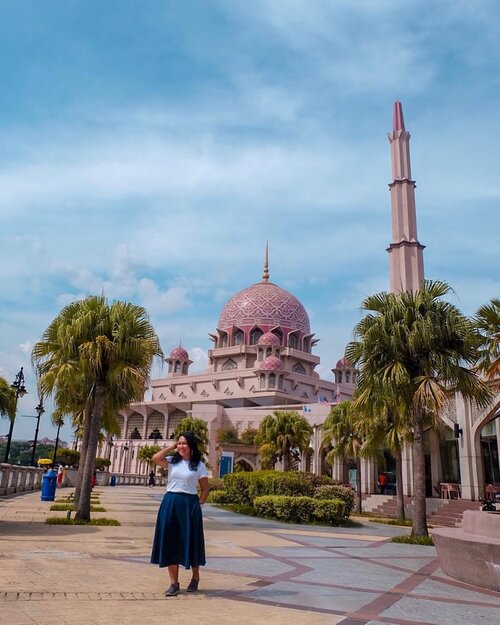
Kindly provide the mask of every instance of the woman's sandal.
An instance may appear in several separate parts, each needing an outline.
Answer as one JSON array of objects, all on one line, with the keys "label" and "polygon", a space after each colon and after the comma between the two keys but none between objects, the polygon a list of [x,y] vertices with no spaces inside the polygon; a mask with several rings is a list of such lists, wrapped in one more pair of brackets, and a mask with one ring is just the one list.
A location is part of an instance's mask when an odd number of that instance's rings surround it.
[{"label": "woman's sandal", "polygon": [[177,596],[180,590],[180,586],[179,583],[175,583],[177,584],[171,584],[169,588],[165,591],[164,595],[167,597],[172,597]]},{"label": "woman's sandal", "polygon": [[192,578],[187,588],[187,592],[190,593],[196,592],[198,590],[199,580],[200,579],[196,579]]}]

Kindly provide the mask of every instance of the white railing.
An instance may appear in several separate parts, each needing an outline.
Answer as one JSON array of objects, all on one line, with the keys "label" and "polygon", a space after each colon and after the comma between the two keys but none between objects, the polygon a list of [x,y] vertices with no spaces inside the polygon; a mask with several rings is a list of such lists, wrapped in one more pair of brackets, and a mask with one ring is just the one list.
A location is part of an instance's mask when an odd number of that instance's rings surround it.
[{"label": "white railing", "polygon": [[0,463],[0,496],[4,496],[16,493],[26,492],[41,489],[42,479],[45,470],[41,468],[20,466]]}]

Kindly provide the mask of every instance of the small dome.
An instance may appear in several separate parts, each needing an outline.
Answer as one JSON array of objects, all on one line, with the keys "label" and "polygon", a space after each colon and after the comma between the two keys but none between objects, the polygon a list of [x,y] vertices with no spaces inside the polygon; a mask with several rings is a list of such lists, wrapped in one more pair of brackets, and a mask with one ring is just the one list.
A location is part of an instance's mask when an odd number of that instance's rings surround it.
[{"label": "small dome", "polygon": [[267,332],[260,337],[258,341],[258,345],[265,345],[278,346],[280,345],[280,341],[278,337],[273,333],[271,332]]},{"label": "small dome", "polygon": [[338,369],[352,368],[352,366],[350,362],[344,357],[337,362],[336,367]]},{"label": "small dome", "polygon": [[173,349],[170,354],[170,358],[172,359],[181,360],[188,360],[189,358],[188,352],[183,348],[183,347],[179,346],[178,347]]},{"label": "small dome", "polygon": [[284,364],[280,359],[275,356],[268,356],[265,360],[261,362],[259,366],[259,370],[284,370]]}]

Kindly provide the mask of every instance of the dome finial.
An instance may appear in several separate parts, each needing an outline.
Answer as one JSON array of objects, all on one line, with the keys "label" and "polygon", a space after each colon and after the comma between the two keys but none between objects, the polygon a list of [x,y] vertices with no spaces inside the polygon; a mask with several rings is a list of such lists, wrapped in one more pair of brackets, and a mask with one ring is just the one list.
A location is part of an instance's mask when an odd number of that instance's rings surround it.
[{"label": "dome finial", "polygon": [[268,241],[266,241],[265,255],[264,270],[262,278],[263,282],[267,282],[269,281],[269,277],[268,256]]}]

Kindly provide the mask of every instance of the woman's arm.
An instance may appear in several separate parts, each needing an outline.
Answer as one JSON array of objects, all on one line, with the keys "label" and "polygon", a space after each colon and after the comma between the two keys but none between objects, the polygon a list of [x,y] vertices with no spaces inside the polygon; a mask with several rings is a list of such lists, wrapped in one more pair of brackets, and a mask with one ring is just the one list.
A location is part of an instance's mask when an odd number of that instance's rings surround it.
[{"label": "woman's arm", "polygon": [[163,449],[153,455],[152,460],[155,464],[165,469],[169,468],[168,467],[168,463],[165,459],[168,454],[173,450],[177,449],[177,442],[170,446]]},{"label": "woman's arm", "polygon": [[209,482],[207,477],[204,477],[199,479],[200,491],[201,491],[200,496],[200,504],[203,505],[208,496],[209,492]]}]

